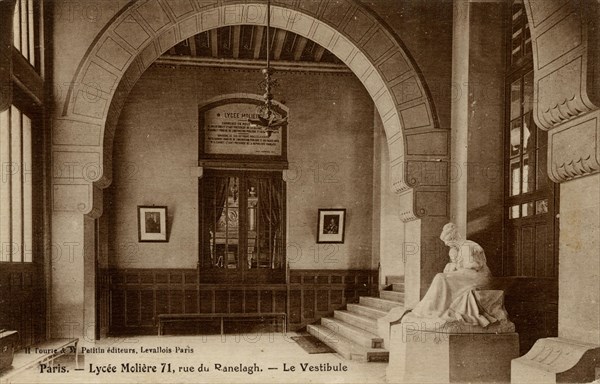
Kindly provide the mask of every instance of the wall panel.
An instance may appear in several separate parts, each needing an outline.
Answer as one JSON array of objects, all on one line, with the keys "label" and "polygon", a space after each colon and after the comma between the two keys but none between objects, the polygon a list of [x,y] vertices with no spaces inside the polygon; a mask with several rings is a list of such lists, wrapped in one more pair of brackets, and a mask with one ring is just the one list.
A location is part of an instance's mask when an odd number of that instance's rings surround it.
[{"label": "wall panel", "polygon": [[558,290],[558,281],[552,278],[508,277],[499,277],[494,279],[495,289],[502,289],[505,293],[505,307],[509,315],[509,319],[515,323],[516,331],[519,335],[521,355],[529,351],[537,339],[557,336]]},{"label": "wall panel", "polygon": [[297,330],[317,321],[322,317],[331,315],[334,310],[342,308],[349,302],[356,302],[359,296],[375,293],[377,289],[377,271],[369,270],[290,270],[289,275],[290,284],[199,284],[196,269],[113,269],[108,273],[110,277],[110,334],[149,334],[157,331],[157,315],[163,313],[253,313],[286,312],[288,316],[288,325],[290,330]]}]

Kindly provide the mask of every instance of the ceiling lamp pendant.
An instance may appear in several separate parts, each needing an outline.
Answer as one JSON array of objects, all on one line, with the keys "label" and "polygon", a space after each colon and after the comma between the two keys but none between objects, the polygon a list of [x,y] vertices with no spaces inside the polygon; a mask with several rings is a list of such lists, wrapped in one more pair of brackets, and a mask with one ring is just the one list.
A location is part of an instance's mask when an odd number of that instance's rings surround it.
[{"label": "ceiling lamp pendant", "polygon": [[257,109],[257,119],[248,119],[251,127],[258,128],[262,130],[268,138],[273,132],[277,132],[279,128],[287,123],[287,117],[281,117],[273,111],[273,95],[271,91],[275,85],[275,81],[271,78],[275,71],[270,65],[270,53],[271,49],[270,32],[270,0],[267,0],[267,26],[266,41],[267,57],[266,68],[261,69],[261,72],[264,76],[265,92],[263,96],[264,104],[259,106]]}]

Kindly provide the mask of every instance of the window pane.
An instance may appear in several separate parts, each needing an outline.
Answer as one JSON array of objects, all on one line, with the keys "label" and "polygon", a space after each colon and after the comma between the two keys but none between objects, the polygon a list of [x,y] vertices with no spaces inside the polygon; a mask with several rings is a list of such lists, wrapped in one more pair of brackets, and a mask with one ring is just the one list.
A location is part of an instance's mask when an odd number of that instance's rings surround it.
[{"label": "window pane", "polygon": [[20,43],[21,34],[20,30],[21,26],[21,20],[20,3],[18,0],[15,6],[15,11],[13,17],[13,44],[16,49],[20,51],[21,47],[21,41]]},{"label": "window pane", "polygon": [[535,131],[532,131],[530,123],[531,119],[530,120],[531,114],[529,114],[524,118],[523,131],[523,152],[526,153],[533,149],[534,143],[532,139],[532,133]]},{"label": "window pane", "polygon": [[511,84],[511,91],[510,96],[511,100],[510,111],[510,119],[513,120],[521,116],[521,80],[519,79]]},{"label": "window pane", "polygon": [[522,181],[523,181],[522,193],[527,193],[532,191],[534,186],[534,182],[533,178],[535,174],[530,163],[529,159],[529,155],[523,155]]},{"label": "window pane", "polygon": [[[523,55],[526,56],[531,55],[532,51],[531,44],[531,32],[530,32],[528,24],[525,24],[524,31],[524,50]],[[522,16],[525,17],[526,15]]]},{"label": "window pane", "polygon": [[512,62],[514,63],[518,61],[522,56],[521,40],[522,36],[522,29],[518,28],[514,33],[513,31],[512,40]]},{"label": "window pane", "polygon": [[533,192],[535,188],[535,152],[530,155],[523,156],[523,186],[522,193]]},{"label": "window pane", "polygon": [[10,165],[10,108],[5,111],[0,113],[0,166],[1,164],[0,200],[0,261],[10,261],[10,220],[11,216],[10,209],[10,201],[11,203],[9,176],[7,170]]},{"label": "window pane", "polygon": [[523,12],[523,8],[522,1],[520,0],[516,0],[512,2],[512,18],[513,24],[519,24],[521,16],[522,16]]},{"label": "window pane", "polygon": [[259,255],[260,255],[258,247],[260,241],[257,230],[258,224],[259,206],[258,183],[256,179],[248,179],[247,186],[247,202],[248,218],[247,235],[248,241],[247,248],[247,261],[249,269],[258,268],[259,264]]},{"label": "window pane", "polygon": [[271,222],[271,193],[272,195],[270,180],[266,179],[259,179],[256,180],[258,187],[258,229],[259,233],[258,254],[258,268],[270,268],[273,251],[273,239],[274,229]]},{"label": "window pane", "polygon": [[511,160],[510,169],[511,176],[510,181],[510,195],[513,196],[520,194],[521,175],[521,171],[520,162],[518,158]]},{"label": "window pane", "polygon": [[283,217],[280,186],[277,180],[269,178],[258,178],[256,181],[258,185],[258,225],[257,229],[259,233],[258,254],[258,268],[263,268],[274,269],[279,268],[282,254],[282,232],[281,230]]},{"label": "window pane", "polygon": [[31,262],[33,253],[33,239],[32,212],[32,186],[33,170],[31,120],[26,115],[23,115],[23,177],[23,250],[24,256],[23,260],[26,262]]},{"label": "window pane", "polygon": [[12,219],[10,227],[12,228],[11,251],[13,263],[22,261],[22,220],[23,214],[22,207],[22,153],[21,149],[22,131],[21,112],[13,106],[11,109],[11,159],[9,172],[11,175],[11,207]]},{"label": "window pane", "polygon": [[523,115],[533,110],[533,106],[534,99],[533,84],[534,84],[533,71],[527,73],[524,77],[523,88]]},{"label": "window pane", "polygon": [[509,208],[509,218],[511,219],[515,219],[520,217],[519,210],[519,205],[514,205]]},{"label": "window pane", "polygon": [[21,36],[20,40],[21,44],[21,48],[20,50],[23,56],[28,59],[29,57],[29,45],[28,47],[29,42],[28,31],[29,29],[27,24],[28,22],[27,0],[20,0],[20,9],[21,9],[20,13],[21,31],[20,30]]},{"label": "window pane", "polygon": [[199,183],[199,191],[201,195],[200,203],[201,205],[200,209],[202,213],[201,231],[200,235],[201,239],[201,268],[211,268],[216,265],[215,244],[215,227],[216,219],[214,218],[215,190],[215,182],[214,178],[208,177],[203,177]]},{"label": "window pane", "polygon": [[511,57],[511,61],[513,64],[523,57],[523,53],[522,49],[524,37],[524,32],[525,16],[522,1],[514,1],[512,4],[512,25],[511,48],[512,53]]},{"label": "window pane", "polygon": [[512,121],[510,131],[510,157],[518,156],[520,154],[521,144],[521,124],[522,118],[517,119]]},{"label": "window pane", "polygon": [[35,67],[35,50],[34,27],[34,13],[33,0],[28,0],[28,20],[29,52],[29,60],[31,65]]},{"label": "window pane", "polygon": [[521,207],[522,217],[525,217],[534,215],[534,209],[533,211],[534,206],[533,202],[529,202],[527,203],[523,203]]},{"label": "window pane", "polygon": [[216,228],[216,250],[217,266],[222,268],[233,269],[238,268],[239,223],[239,179],[234,177],[228,178],[217,178],[222,183],[217,183],[216,201],[215,208],[216,212],[215,217],[218,217]]}]

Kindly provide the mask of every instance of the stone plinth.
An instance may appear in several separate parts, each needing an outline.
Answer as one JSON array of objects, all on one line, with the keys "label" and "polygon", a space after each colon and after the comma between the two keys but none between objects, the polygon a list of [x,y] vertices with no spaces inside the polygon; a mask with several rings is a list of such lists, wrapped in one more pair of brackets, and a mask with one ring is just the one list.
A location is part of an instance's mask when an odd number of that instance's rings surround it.
[{"label": "stone plinth", "polygon": [[378,319],[377,318],[378,332],[378,336],[383,339],[383,344],[384,348],[389,348],[390,344],[391,327],[395,324],[400,323],[400,320],[406,311],[403,307],[398,307],[396,308],[392,308],[388,313],[388,314]]},{"label": "stone plinth", "polygon": [[[486,328],[474,326],[452,327],[441,326],[438,331],[432,331],[430,324],[421,324],[417,321],[405,321],[392,327],[389,360],[386,377],[388,383],[446,383],[469,382],[510,382],[511,360],[517,357],[519,352],[518,334],[514,332],[495,333],[500,329],[514,330],[514,325],[509,322],[503,326],[495,328],[496,332],[486,333]],[[471,327],[473,333],[464,333]]]},{"label": "stone plinth", "polygon": [[598,378],[597,370],[600,365],[600,346],[593,344],[583,343],[561,338],[547,338],[538,340],[529,352],[523,356],[512,361],[511,370],[511,383],[562,383],[591,382]]}]

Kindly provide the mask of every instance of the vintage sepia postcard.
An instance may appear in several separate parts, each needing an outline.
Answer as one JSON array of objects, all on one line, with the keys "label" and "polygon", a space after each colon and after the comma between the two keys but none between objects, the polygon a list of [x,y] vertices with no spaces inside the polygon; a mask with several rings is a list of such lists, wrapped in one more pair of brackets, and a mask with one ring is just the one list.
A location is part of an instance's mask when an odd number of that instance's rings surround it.
[{"label": "vintage sepia postcard", "polygon": [[96,383],[600,383],[600,3],[596,0],[0,0],[0,383]]}]

